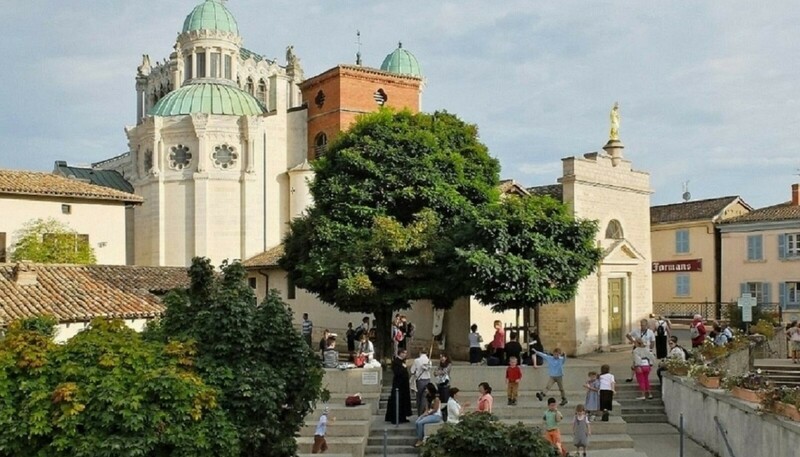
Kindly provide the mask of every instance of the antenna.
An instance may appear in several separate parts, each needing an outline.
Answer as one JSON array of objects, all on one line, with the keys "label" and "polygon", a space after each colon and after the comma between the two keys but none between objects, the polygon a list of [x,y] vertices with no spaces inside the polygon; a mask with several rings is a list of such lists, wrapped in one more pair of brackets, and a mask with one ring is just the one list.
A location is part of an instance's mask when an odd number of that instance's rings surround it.
[{"label": "antenna", "polygon": [[684,201],[684,202],[688,202],[691,198],[691,194],[689,191],[689,180],[688,180],[683,183],[683,192],[682,197]]},{"label": "antenna", "polygon": [[362,65],[361,52],[361,44],[362,46],[360,30],[357,30],[357,40],[356,42],[357,46],[356,63],[357,67]]}]

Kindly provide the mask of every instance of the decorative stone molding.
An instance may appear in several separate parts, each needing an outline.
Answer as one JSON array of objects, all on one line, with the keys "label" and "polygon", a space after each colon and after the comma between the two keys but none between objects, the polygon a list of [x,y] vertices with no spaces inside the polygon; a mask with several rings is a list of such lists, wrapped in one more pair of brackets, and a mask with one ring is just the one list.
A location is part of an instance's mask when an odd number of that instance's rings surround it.
[{"label": "decorative stone molding", "polygon": [[170,148],[169,159],[169,166],[171,169],[180,171],[190,166],[192,158],[192,153],[190,152],[188,147],[182,144],[179,144]]},{"label": "decorative stone molding", "polygon": [[228,144],[222,144],[215,147],[211,155],[212,162],[217,169],[230,169],[234,168],[239,157],[239,153],[237,152],[235,147]]}]

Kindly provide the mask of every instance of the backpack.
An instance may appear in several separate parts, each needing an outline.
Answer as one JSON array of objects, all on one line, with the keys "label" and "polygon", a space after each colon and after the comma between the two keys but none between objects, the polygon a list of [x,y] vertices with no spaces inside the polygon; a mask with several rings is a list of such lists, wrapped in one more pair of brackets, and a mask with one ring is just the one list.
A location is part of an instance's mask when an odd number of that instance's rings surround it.
[{"label": "backpack", "polygon": [[690,360],[688,359],[692,358],[692,353],[684,348],[683,346],[677,345],[677,347],[681,349],[684,352],[685,360]]},{"label": "backpack", "polygon": [[404,337],[404,333],[401,330],[397,329],[396,329],[394,333],[394,338],[393,338],[396,342],[400,342],[403,341]]},{"label": "backpack", "polygon": [[697,325],[694,325],[690,327],[690,335],[691,339],[695,339],[700,336],[700,333]]},{"label": "backpack", "polygon": [[412,323],[409,322],[407,325],[406,330],[406,335],[411,338],[413,338],[414,337],[415,327]]},{"label": "backpack", "polygon": [[662,337],[666,336],[665,328],[666,322],[664,321],[659,321],[657,328],[656,333],[658,337]]}]

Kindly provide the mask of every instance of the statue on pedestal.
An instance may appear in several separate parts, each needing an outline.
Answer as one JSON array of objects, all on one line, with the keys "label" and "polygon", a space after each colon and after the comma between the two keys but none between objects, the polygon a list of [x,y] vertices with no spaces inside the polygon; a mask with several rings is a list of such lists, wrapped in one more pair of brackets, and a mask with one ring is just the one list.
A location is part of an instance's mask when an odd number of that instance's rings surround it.
[{"label": "statue on pedestal", "polygon": [[619,128],[620,124],[619,105],[616,101],[610,113],[610,120],[611,124],[609,138],[610,141],[619,141]]}]

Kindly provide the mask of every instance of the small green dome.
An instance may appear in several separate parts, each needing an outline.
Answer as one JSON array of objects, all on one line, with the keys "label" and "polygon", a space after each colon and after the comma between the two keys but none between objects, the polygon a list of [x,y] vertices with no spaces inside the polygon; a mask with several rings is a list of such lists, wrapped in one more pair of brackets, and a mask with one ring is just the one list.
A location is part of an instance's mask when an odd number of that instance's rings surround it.
[{"label": "small green dome", "polygon": [[264,106],[250,94],[232,85],[215,82],[196,82],[187,84],[178,89],[171,92],[157,102],[148,114],[154,116],[174,116],[198,113],[225,115],[258,115],[266,112]]},{"label": "small green dome", "polygon": [[397,74],[405,75],[409,75],[422,78],[421,68],[418,61],[414,55],[408,51],[402,48],[402,43],[398,43],[398,48],[388,55],[385,58],[381,66],[381,70]]},{"label": "small green dome", "polygon": [[215,30],[236,33],[238,36],[238,26],[236,20],[227,8],[218,0],[206,0],[194,8],[190,14],[185,19],[182,32],[185,32],[204,29],[207,30]]}]

